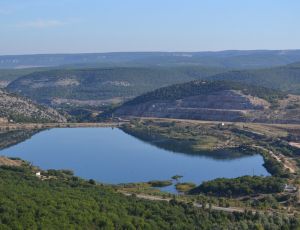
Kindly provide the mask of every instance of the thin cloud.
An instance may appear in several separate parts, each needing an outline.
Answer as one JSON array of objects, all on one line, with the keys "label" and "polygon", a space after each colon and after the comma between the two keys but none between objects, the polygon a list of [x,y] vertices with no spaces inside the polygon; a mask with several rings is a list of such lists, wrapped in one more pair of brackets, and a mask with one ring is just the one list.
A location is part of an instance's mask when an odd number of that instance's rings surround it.
[{"label": "thin cloud", "polygon": [[60,27],[65,25],[69,23],[65,21],[55,20],[43,20],[39,19],[34,21],[23,22],[17,25],[17,27],[24,28],[39,28],[39,29],[55,27]]}]

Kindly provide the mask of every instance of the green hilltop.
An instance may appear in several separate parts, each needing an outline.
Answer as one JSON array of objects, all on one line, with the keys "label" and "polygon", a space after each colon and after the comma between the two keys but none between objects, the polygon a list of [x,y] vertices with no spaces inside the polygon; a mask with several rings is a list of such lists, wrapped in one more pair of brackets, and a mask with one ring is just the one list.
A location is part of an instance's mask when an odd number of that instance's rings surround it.
[{"label": "green hilltop", "polygon": [[286,94],[278,90],[271,89],[264,87],[262,87],[240,83],[239,82],[227,81],[196,80],[190,82],[179,84],[172,85],[167,87],[160,88],[151,92],[142,95],[133,99],[123,105],[133,105],[150,101],[161,100],[174,100],[186,97],[190,97],[199,95],[204,94],[208,94],[220,91],[229,90],[237,90],[247,95],[262,98],[272,103],[279,99],[285,98]]},{"label": "green hilltop", "polygon": [[264,69],[252,70],[242,70],[230,71],[225,73],[221,73],[211,77],[208,79],[215,80],[228,80],[241,82],[271,88],[278,89],[290,93],[296,94],[300,94],[300,62],[280,67],[268,68]]}]

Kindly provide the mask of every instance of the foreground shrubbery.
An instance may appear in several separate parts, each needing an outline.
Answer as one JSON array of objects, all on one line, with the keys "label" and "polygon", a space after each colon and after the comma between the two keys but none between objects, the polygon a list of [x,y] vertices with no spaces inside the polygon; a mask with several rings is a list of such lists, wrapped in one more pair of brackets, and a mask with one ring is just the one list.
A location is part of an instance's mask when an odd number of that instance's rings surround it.
[{"label": "foreground shrubbery", "polygon": [[172,181],[168,180],[165,180],[161,181],[158,180],[154,181],[149,181],[148,184],[153,187],[164,187],[172,185]]},{"label": "foreground shrubbery", "polygon": [[101,185],[95,185],[63,172],[56,173],[56,179],[41,181],[27,168],[21,169],[5,167],[7,168],[0,168],[0,229],[264,229],[296,229],[299,224],[295,218],[290,218],[278,216],[244,213],[235,213],[231,214],[206,210],[197,209],[189,205],[180,203],[173,201],[169,203],[165,202],[155,202],[142,200],[132,197],[126,197],[115,192],[112,188]]},{"label": "foreground shrubbery", "polygon": [[284,187],[284,180],[280,178],[272,177],[246,176],[235,178],[234,179],[220,178],[210,181],[202,183],[202,184],[189,192],[192,194],[196,194],[201,193],[219,196],[227,196],[225,197],[238,196],[249,195],[261,193],[277,193],[283,191]]}]

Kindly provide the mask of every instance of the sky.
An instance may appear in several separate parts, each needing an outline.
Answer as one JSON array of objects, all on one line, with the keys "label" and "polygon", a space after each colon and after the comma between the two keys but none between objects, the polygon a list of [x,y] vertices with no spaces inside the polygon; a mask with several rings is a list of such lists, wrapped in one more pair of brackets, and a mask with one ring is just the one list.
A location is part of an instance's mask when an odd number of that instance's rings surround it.
[{"label": "sky", "polygon": [[143,51],[208,51],[231,50],[276,49],[300,49],[300,0],[295,0],[0,0],[0,55],[13,54],[60,53],[85,53],[108,52]]}]

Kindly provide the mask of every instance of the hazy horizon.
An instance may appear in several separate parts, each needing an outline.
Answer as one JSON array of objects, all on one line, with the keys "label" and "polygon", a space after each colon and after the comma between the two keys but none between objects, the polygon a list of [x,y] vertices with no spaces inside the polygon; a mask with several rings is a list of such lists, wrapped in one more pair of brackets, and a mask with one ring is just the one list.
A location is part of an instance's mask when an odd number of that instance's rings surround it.
[{"label": "hazy horizon", "polygon": [[252,49],[246,50],[248,49],[242,50],[243,49],[231,50],[211,50],[191,51],[154,51],[148,50],[150,51],[118,51],[98,52],[75,52],[63,53],[65,52],[59,53],[50,53],[52,52],[46,53],[28,53],[10,54],[0,54],[0,56],[18,56],[37,55],[68,55],[93,54],[100,54],[129,53],[212,53],[231,52],[236,52],[243,51],[245,52],[250,51],[248,52],[255,51],[289,51],[287,52],[294,51],[300,51],[300,48],[297,48],[293,49]]},{"label": "hazy horizon", "polygon": [[116,52],[193,52],[233,50],[293,50],[299,48],[300,31],[295,28],[296,21],[300,21],[300,15],[297,11],[300,7],[300,2],[295,0],[287,2],[278,0],[254,0],[250,2],[230,0],[217,0],[205,1],[191,0],[187,1],[173,0],[159,1],[161,0],[145,1],[134,0],[122,1],[118,0],[102,1],[90,0],[86,1],[76,0],[62,0],[58,1],[44,0],[39,1],[33,0],[22,1],[14,0],[2,0],[0,4],[0,27],[1,31],[0,44],[0,55],[45,54],[101,53]]}]

